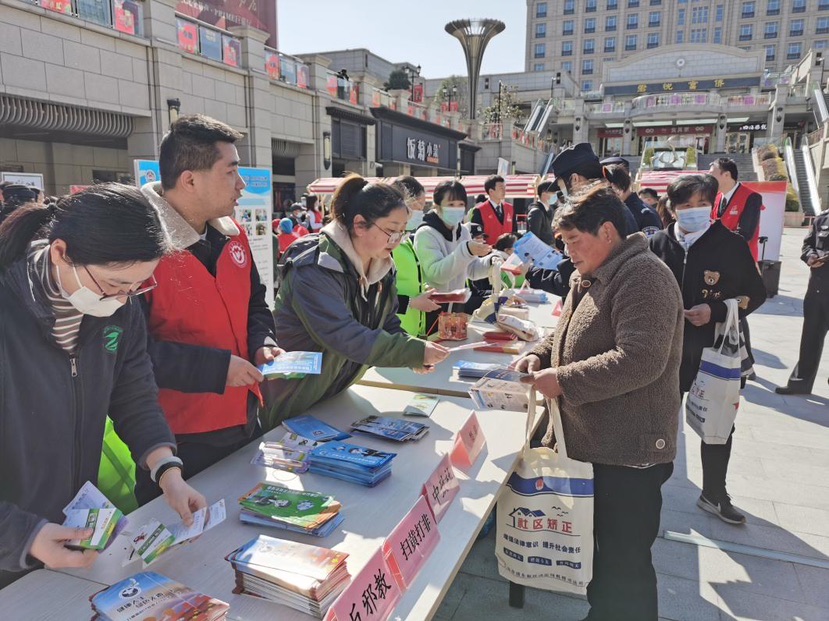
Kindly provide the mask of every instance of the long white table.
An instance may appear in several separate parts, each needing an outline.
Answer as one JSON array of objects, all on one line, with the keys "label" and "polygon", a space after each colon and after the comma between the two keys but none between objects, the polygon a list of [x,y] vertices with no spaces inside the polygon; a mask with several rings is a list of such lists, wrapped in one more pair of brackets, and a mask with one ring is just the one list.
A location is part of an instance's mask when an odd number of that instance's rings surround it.
[{"label": "long white table", "polygon": [[41,569],[28,574],[0,591],[0,617],[6,621],[69,621],[88,619],[93,615],[89,597],[103,589],[105,585],[77,577],[45,569]]},{"label": "long white table", "polygon": [[[456,433],[470,414],[470,399],[443,397],[429,421],[432,430],[421,441],[400,445],[365,436],[354,436],[353,443],[398,452],[391,477],[373,489],[314,474],[296,475],[249,464],[257,449],[257,442],[244,448],[190,480],[210,503],[224,497],[228,512],[227,520],[191,543],[168,552],[150,566],[152,570],[231,603],[230,619],[249,621],[260,619],[308,620],[308,616],[288,608],[243,595],[233,595],[234,575],[224,556],[260,533],[348,551],[348,570],[355,576],[418,498],[422,486],[444,454],[451,450]],[[403,620],[431,619],[470,549],[486,517],[493,510],[499,491],[513,470],[525,441],[526,413],[487,411],[477,414],[488,445],[467,473],[457,471],[461,489],[440,524],[441,541],[418,577],[398,605],[392,618]],[[277,481],[295,489],[308,489],[333,494],[343,505],[344,522],[336,532],[323,539],[240,523],[237,498],[263,480]],[[344,430],[355,420],[371,414],[399,414],[412,395],[408,392],[356,385],[341,395],[313,408],[308,412]],[[123,565],[129,554],[127,538],[119,537],[90,570],[68,570],[61,572],[78,580],[78,592],[91,593],[142,570],[140,560]],[[155,518],[164,523],[174,523],[177,518],[161,497],[128,515],[133,529]],[[50,606],[57,616],[43,618],[70,619],[66,601],[28,602],[25,597],[16,595],[21,603],[22,619],[39,618],[28,611]],[[49,572],[35,572],[15,592],[43,598],[42,584],[54,579]],[[276,429],[265,438],[281,437],[283,430]],[[91,607],[85,602],[86,613],[91,615]]]}]

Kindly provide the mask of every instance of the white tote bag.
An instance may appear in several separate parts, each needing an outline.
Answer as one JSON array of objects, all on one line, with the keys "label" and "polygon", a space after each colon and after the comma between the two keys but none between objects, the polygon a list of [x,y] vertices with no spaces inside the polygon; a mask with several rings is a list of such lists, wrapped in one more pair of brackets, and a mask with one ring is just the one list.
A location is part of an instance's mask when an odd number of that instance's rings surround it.
[{"label": "white tote bag", "polygon": [[728,313],[725,321],[716,325],[714,346],[703,349],[700,367],[687,396],[685,405],[686,423],[708,444],[726,444],[737,414],[740,400],[741,386],[741,368],[740,335],[737,300],[730,299],[725,301],[728,307]]},{"label": "white tote bag", "polygon": [[[529,436],[520,459],[497,503],[497,522],[496,555],[501,576],[515,583],[539,589],[583,594],[592,577],[593,557],[593,525],[594,497],[592,464],[567,458],[563,429],[556,400],[549,400],[548,404],[557,439],[557,449],[529,448]],[[535,404],[534,391],[530,403]],[[531,404],[531,416],[535,412]]]}]

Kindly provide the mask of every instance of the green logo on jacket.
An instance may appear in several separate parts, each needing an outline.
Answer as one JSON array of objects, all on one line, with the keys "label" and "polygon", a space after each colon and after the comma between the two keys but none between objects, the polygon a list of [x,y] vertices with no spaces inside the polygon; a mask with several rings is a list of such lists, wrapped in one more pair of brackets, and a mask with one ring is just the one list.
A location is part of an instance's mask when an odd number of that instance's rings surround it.
[{"label": "green logo on jacket", "polygon": [[104,328],[103,333],[103,345],[105,350],[113,354],[117,353],[123,331],[122,327],[110,325]]}]

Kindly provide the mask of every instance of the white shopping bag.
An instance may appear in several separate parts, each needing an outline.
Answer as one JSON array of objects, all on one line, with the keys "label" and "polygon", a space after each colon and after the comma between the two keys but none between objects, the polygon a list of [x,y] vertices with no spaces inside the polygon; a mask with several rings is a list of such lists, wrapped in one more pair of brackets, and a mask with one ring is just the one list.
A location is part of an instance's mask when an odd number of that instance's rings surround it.
[{"label": "white shopping bag", "polygon": [[685,405],[686,423],[708,444],[725,444],[729,437],[738,411],[741,388],[741,368],[740,335],[737,300],[730,299],[725,301],[728,307],[728,313],[725,321],[716,325],[714,346],[703,349],[700,367],[687,396]]},{"label": "white shopping bag", "polygon": [[[592,464],[568,459],[560,416],[556,400],[549,400],[548,405],[556,433],[557,450],[546,448],[529,448],[529,439],[517,466],[498,500],[497,513],[496,555],[501,576],[515,583],[546,590],[583,594],[592,577],[594,489]],[[536,395],[532,392],[530,401],[532,410]]]}]

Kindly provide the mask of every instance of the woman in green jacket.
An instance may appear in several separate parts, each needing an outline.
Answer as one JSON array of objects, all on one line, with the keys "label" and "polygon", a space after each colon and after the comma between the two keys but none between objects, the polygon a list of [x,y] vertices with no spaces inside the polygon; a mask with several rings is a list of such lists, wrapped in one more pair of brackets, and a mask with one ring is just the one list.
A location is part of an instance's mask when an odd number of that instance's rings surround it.
[{"label": "woman in green jacket", "polygon": [[[438,310],[440,306],[428,298],[433,289],[425,287],[420,262],[415,251],[411,236],[400,243],[394,250],[392,255],[397,273],[396,280],[398,295],[398,315],[403,329],[412,336],[425,337],[427,332],[426,313]],[[426,201],[424,188],[414,177],[404,176],[397,179],[394,185],[406,195],[406,203],[410,210],[410,216],[406,229],[411,234],[421,225]]]}]

